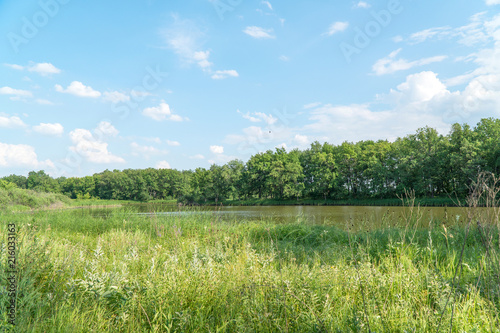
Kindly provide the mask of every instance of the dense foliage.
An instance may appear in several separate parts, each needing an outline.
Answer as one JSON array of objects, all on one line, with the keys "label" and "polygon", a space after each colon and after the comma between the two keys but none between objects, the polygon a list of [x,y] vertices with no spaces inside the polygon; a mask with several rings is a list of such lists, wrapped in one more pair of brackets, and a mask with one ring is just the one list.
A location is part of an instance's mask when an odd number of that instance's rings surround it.
[{"label": "dense foliage", "polygon": [[2,178],[18,187],[48,192],[59,192],[74,198],[124,199],[141,201],[155,199],[176,199],[188,202],[220,201],[226,199],[270,198],[279,200],[300,198],[321,199],[376,199],[395,198],[407,189],[414,189],[417,197],[436,197],[452,194],[462,198],[467,195],[471,180],[481,171],[500,172],[500,119],[487,118],[482,120],[473,129],[468,125],[454,124],[448,135],[440,135],[435,129],[427,127],[420,129],[415,133],[391,142],[383,140],[375,141],[345,142],[339,145],[315,142],[306,151],[294,150],[288,152],[282,147],[253,155],[246,163],[238,160],[231,161],[224,165],[212,165],[209,169],[201,168],[194,170],[181,171],[169,169],[117,170],[104,172],[80,178],[52,178],[42,171],[29,173],[28,177],[12,175]]}]

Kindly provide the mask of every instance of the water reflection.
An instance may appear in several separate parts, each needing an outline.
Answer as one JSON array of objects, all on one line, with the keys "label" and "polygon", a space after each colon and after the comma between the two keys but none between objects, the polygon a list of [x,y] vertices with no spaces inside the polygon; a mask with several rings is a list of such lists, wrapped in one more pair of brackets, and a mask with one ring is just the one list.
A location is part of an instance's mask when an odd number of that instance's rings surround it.
[{"label": "water reflection", "polygon": [[203,207],[185,207],[172,204],[157,204],[147,203],[145,204],[130,204],[123,207],[127,212],[131,210],[141,214],[173,215],[211,214],[225,220],[271,220],[278,223],[292,223],[298,220],[312,224],[344,226],[348,225],[362,225],[376,227],[393,225],[409,220],[415,222],[416,217],[420,217],[419,222],[421,226],[428,226],[431,221],[435,224],[442,224],[451,225],[464,223],[467,214],[465,208],[453,207],[421,207],[418,211],[416,207],[412,212],[405,207],[343,206],[235,206]]}]

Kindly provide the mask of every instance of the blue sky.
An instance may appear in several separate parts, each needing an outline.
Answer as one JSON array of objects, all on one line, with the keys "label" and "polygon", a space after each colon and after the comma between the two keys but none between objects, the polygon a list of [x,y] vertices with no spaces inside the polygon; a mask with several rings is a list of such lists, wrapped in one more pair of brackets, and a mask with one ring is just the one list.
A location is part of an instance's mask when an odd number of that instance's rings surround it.
[{"label": "blue sky", "polygon": [[337,144],[345,141],[396,139],[427,125],[446,135],[454,122],[475,125],[482,117],[499,117],[500,110],[500,0],[464,0],[314,1],[187,0],[183,1],[79,1],[71,0],[3,1],[0,6],[0,176],[43,169],[54,177],[90,175],[105,170],[148,167],[186,169],[225,163],[232,159],[246,160],[253,154],[277,147],[306,149],[315,140]]}]

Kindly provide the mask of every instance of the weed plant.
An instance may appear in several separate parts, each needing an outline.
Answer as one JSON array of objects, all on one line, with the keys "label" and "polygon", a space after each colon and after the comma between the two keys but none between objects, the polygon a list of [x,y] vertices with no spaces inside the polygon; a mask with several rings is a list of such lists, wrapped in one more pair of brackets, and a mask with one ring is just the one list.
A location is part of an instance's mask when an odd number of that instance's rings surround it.
[{"label": "weed plant", "polygon": [[[418,209],[410,204],[409,211],[398,224],[376,229],[359,227],[360,221],[352,221],[343,228],[307,224],[302,218],[291,224],[278,224],[272,221],[256,221],[222,220],[218,214],[192,209],[186,213],[164,214],[139,214],[117,210],[101,216],[77,210],[37,211],[30,214],[0,213],[0,250],[0,325],[5,331],[20,332],[435,332],[500,332],[500,284],[498,280],[498,215],[483,216],[484,210],[475,211],[472,203],[470,219],[474,223],[445,225],[438,221],[423,221]],[[18,229],[18,285],[16,326],[9,324],[5,313],[9,300],[6,292],[7,238],[6,223],[15,223]]]}]

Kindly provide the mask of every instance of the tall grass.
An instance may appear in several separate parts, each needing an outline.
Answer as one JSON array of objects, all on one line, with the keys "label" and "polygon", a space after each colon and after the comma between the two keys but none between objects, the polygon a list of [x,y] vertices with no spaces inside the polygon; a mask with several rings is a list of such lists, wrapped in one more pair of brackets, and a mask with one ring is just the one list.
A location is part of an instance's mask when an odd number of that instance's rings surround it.
[{"label": "tall grass", "polygon": [[[137,215],[132,212],[117,211],[101,217],[69,211],[38,211],[31,214],[1,214],[0,282],[5,286],[7,223],[15,223],[19,229],[17,318],[15,328],[9,325],[5,315],[8,298],[4,286],[0,292],[0,324],[3,329],[19,332],[368,332],[436,332],[440,323],[444,331],[463,332],[499,332],[500,294],[496,262],[491,255],[499,246],[498,228],[488,228],[488,243],[484,242],[484,226],[444,226],[437,221],[419,221],[417,213],[408,215],[398,225],[376,230],[356,228],[356,221],[342,229],[336,227],[309,225],[300,220],[292,224],[277,224],[272,221],[253,222],[220,220],[217,214],[210,213]],[[459,261],[461,274],[456,274]]]}]

